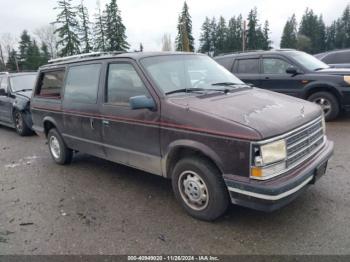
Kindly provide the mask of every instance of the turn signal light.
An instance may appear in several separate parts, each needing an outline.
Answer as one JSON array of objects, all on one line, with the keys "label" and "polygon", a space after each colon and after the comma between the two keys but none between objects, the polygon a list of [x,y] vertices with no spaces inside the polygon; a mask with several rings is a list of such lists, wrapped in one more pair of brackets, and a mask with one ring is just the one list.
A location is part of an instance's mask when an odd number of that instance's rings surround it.
[{"label": "turn signal light", "polygon": [[262,169],[258,167],[252,167],[251,172],[251,176],[254,177],[262,177]]}]

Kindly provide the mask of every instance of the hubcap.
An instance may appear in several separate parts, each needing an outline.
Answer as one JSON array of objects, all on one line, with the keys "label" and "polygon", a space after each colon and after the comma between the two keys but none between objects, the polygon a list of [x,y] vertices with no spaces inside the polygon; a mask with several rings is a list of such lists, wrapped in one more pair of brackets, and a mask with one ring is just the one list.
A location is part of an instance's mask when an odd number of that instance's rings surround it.
[{"label": "hubcap", "polygon": [[209,202],[209,196],[207,187],[205,183],[201,177],[196,173],[192,171],[185,171],[181,173],[178,181],[178,187],[182,198],[189,207],[195,210],[202,210],[206,208]]},{"label": "hubcap", "polygon": [[15,117],[15,123],[16,129],[20,132],[22,131],[23,125],[23,120],[21,114],[18,112],[16,112]]},{"label": "hubcap", "polygon": [[331,109],[331,104],[329,100],[325,98],[321,97],[319,98],[317,98],[312,101],[319,105],[320,105],[322,109],[323,110],[325,115],[328,115],[330,112],[332,108]]},{"label": "hubcap", "polygon": [[60,145],[58,140],[55,136],[51,136],[49,141],[50,149],[51,152],[54,157],[54,158],[59,159],[60,157]]}]

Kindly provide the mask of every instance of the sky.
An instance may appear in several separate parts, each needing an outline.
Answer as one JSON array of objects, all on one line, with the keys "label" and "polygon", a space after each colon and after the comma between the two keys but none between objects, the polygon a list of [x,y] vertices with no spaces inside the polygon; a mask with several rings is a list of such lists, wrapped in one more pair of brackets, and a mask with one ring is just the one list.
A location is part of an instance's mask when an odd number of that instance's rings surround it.
[{"label": "sky", "polygon": [[[313,9],[316,14],[322,14],[326,24],[330,24],[333,20],[338,18],[342,13],[347,4],[350,4],[350,0],[294,0],[290,1],[276,0],[215,0],[211,1],[205,0],[187,0],[193,24],[193,34],[196,40],[196,47],[199,47],[200,28],[206,16],[211,17],[218,17],[221,15],[227,20],[231,17],[241,14],[246,18],[250,9],[257,7],[260,21],[262,24],[266,19],[269,20],[271,32],[270,36],[274,47],[279,48],[280,38],[286,21],[294,12],[299,20],[307,7]],[[176,35],[176,28],[178,17],[183,5],[184,0],[116,0],[121,12],[123,21],[127,29],[126,33],[132,49],[138,49],[140,42],[144,47],[144,51],[159,51],[161,48],[161,40],[164,33],[170,34],[174,42]],[[0,36],[5,33],[10,33],[18,38],[22,31],[26,28],[31,34],[36,29],[46,25],[55,20],[57,11],[53,9],[57,4],[57,0],[0,0]],[[96,9],[96,0],[84,0],[85,3],[89,10],[89,14],[92,19]],[[100,0],[102,7],[106,4],[108,0]],[[73,4],[77,4],[82,0],[73,0]]]}]

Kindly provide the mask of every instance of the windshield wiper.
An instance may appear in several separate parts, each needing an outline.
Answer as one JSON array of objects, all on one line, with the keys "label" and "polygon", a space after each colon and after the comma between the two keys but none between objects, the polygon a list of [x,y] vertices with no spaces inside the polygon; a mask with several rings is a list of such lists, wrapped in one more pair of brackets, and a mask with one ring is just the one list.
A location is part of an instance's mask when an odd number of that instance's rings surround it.
[{"label": "windshield wiper", "polygon": [[18,90],[13,93],[15,93],[19,92],[32,91],[32,89],[20,89],[22,90]]},{"label": "windshield wiper", "polygon": [[177,93],[190,93],[198,91],[205,91],[205,89],[201,88],[182,88],[184,89],[179,89],[171,91],[164,93],[167,95]]},{"label": "windshield wiper", "polygon": [[213,86],[230,86],[245,85],[241,83],[225,82],[220,82],[211,84]]},{"label": "windshield wiper", "polygon": [[327,68],[317,68],[315,69],[313,70],[315,71],[317,71],[325,69]]}]

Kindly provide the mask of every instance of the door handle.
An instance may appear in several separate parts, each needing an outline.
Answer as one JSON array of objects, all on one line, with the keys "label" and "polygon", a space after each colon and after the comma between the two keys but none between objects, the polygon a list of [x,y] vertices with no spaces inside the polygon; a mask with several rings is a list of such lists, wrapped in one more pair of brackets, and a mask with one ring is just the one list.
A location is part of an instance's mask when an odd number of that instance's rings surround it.
[{"label": "door handle", "polygon": [[104,126],[109,126],[110,122],[107,120],[103,120],[102,123]]},{"label": "door handle", "polygon": [[265,77],[265,80],[269,80],[271,78],[269,77]]},{"label": "door handle", "polygon": [[90,125],[91,129],[94,129],[94,119],[92,118],[90,118]]}]

